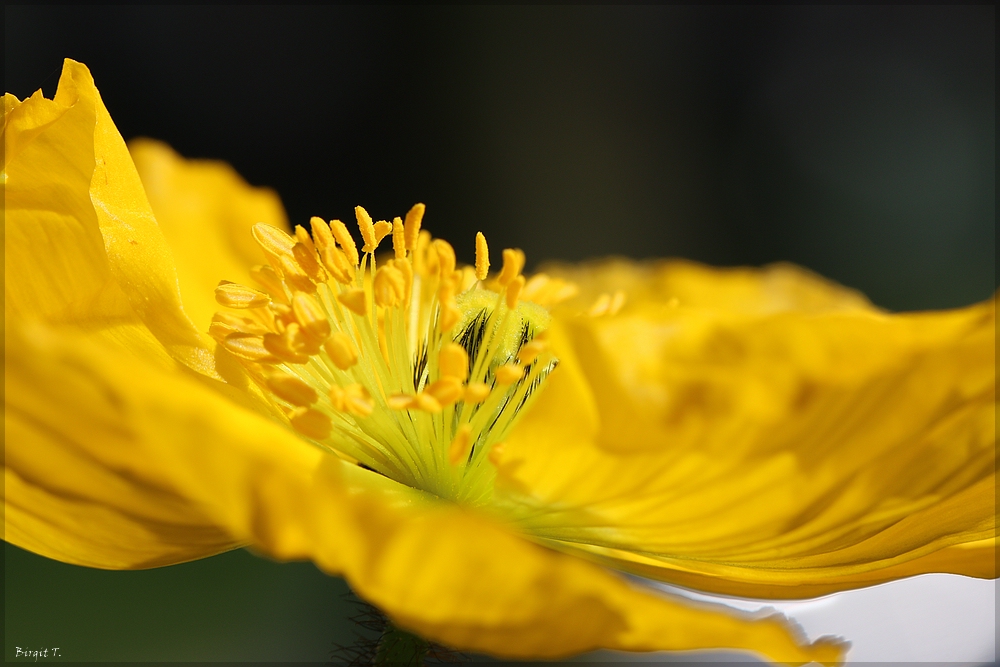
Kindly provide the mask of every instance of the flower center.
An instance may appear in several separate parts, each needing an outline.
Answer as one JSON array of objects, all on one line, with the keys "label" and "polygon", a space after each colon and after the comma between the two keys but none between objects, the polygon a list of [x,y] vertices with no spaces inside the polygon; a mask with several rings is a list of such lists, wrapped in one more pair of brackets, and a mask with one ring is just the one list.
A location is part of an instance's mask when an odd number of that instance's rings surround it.
[{"label": "flower center", "polygon": [[[362,207],[355,209],[363,244],[361,252],[342,221],[311,218],[312,236],[298,225],[294,237],[276,228],[258,223],[252,232],[269,262],[250,271],[261,290],[224,281],[216,289],[216,301],[230,309],[215,314],[209,333],[244,364],[253,379],[296,431],[324,448],[397,481],[458,502],[473,504],[485,503],[492,494],[496,457],[506,436],[557,362],[544,341],[549,315],[546,308],[574,294],[575,285],[537,273],[528,281],[521,274],[525,256],[520,250],[504,249],[502,271],[490,277],[487,239],[477,233],[475,267],[457,267],[453,246],[421,229],[424,206],[417,203],[402,220],[374,222]],[[393,257],[376,265],[376,248],[391,235]]]}]

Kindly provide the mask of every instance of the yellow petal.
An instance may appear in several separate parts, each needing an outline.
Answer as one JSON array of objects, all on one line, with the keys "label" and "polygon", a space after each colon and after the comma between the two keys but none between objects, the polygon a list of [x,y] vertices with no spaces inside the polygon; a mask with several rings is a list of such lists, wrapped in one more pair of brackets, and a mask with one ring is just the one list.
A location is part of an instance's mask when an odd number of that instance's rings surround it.
[{"label": "yellow petal", "polygon": [[148,139],[137,139],[129,142],[129,148],[153,211],[173,254],[185,308],[200,331],[207,331],[212,315],[218,308],[213,299],[213,290],[221,279],[245,285],[256,285],[248,273],[251,267],[264,262],[264,256],[251,235],[253,225],[261,222],[290,232],[287,219],[279,198],[271,189],[250,187],[227,163],[208,160],[186,160],[164,143]]},{"label": "yellow petal", "polygon": [[581,310],[590,306],[602,294],[610,295],[622,291],[629,304],[659,304],[664,306],[693,308],[737,315],[773,313],[786,311],[813,312],[876,310],[863,294],[835,283],[798,266],[785,263],[774,264],[761,269],[745,267],[721,269],[683,260],[637,262],[620,259],[603,259],[575,265],[555,264],[542,267],[546,274],[572,281],[579,288],[574,298],[566,302],[566,307]]},{"label": "yellow petal", "polygon": [[104,105],[85,66],[67,59],[55,98],[49,101],[37,95],[16,106],[9,98],[5,102],[4,143],[10,150],[5,157],[5,314],[15,317],[101,329],[139,320],[175,359],[205,374],[214,375],[211,341],[197,330],[183,311],[171,254],[151,212],[128,152]]},{"label": "yellow petal", "polygon": [[[17,510],[37,500],[15,483],[6,486],[7,538],[30,548],[51,545],[47,555],[80,562],[80,553],[62,553],[55,547],[77,548],[84,535],[94,535],[89,548],[99,550],[116,524],[94,508],[106,507],[132,518],[140,535],[157,505],[147,501],[158,494],[187,501],[162,505],[156,518],[191,522],[191,535],[180,529],[170,535],[198,544],[203,517],[209,517],[235,539],[282,559],[310,558],[329,573],[343,574],[357,592],[383,609],[401,626],[452,646],[514,657],[565,655],[599,647],[640,650],[736,647],[795,663],[838,660],[843,648],[826,640],[809,647],[781,620],[740,617],[643,591],[601,568],[527,542],[485,516],[442,502],[325,454],[294,437],[288,430],[239,408],[186,377],[131,362],[76,337],[37,327],[26,333],[16,327],[8,336],[6,414],[47,435],[50,475],[36,474],[35,486],[64,501],[61,505],[40,503],[32,518]],[[9,470],[24,479],[42,465],[32,455],[36,440],[19,437],[8,443],[19,455],[8,459]],[[109,547],[107,566],[124,566],[121,547]],[[154,553],[158,544],[149,540],[144,547]],[[66,512],[74,521],[58,521]]]},{"label": "yellow petal", "polygon": [[[120,416],[121,402],[115,392],[128,391],[128,387],[96,387],[66,370],[66,358],[52,357],[26,343],[25,336],[37,337],[42,345],[51,334],[42,326],[25,327],[8,323],[5,352],[5,449],[4,474],[5,540],[45,556],[78,565],[114,569],[154,567],[211,555],[237,546],[237,541],[205,516],[204,512],[161,478],[153,480],[130,450],[137,434]],[[125,368],[142,367],[140,362],[122,355],[115,361]]]},{"label": "yellow petal", "polygon": [[[891,316],[865,308],[819,308],[810,313],[767,308],[744,313],[639,301],[614,318],[563,317],[552,343],[562,362],[533,409],[507,443],[500,478],[538,502],[561,509],[530,521],[531,531],[559,548],[585,551],[612,564],[664,580],[718,592],[759,597],[803,597],[875,583],[930,567],[977,576],[987,571],[977,550],[949,550],[948,557],[929,558],[937,550],[994,537],[993,469],[995,441],[995,303],[950,312]],[[580,407],[593,404],[596,417],[580,420]]]}]

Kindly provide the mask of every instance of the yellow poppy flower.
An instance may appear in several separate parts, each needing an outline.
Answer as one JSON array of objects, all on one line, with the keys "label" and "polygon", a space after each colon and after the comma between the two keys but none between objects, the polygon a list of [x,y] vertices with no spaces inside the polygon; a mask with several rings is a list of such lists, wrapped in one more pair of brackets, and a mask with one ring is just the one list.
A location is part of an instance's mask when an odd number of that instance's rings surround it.
[{"label": "yellow poppy flower", "polygon": [[[275,194],[248,186],[226,165],[183,160],[162,144],[142,140],[127,150],[84,66],[67,60],[55,99],[5,97],[5,540],[64,562],[111,569],[146,568],[194,559],[246,544],[277,559],[310,559],[383,610],[398,626],[450,646],[511,657],[558,657],[601,647],[634,651],[736,648],[792,663],[840,661],[845,645],[827,638],[808,644],[780,618],[741,617],[656,594],[618,576],[611,568],[715,593],[768,598],[810,597],[932,571],[994,577],[995,301],[952,312],[892,315],[876,310],[862,296],[795,268],[715,270],[684,262],[638,264],[616,261],[553,269],[525,280],[522,254],[505,250],[501,270],[488,274],[486,240],[477,238],[477,266],[456,268],[452,247],[420,231],[422,207],[393,222],[372,221],[359,207],[360,248],[340,223],[313,219],[313,235],[290,230]],[[382,240],[393,247],[391,258],[373,253]]]}]

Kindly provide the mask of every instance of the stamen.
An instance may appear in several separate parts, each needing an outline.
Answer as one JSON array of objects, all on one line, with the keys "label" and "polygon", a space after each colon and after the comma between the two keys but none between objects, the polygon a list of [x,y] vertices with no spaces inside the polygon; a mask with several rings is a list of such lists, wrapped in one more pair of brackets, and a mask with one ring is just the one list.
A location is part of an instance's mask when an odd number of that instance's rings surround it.
[{"label": "stamen", "polygon": [[508,308],[512,310],[517,308],[519,296],[525,284],[524,277],[519,275],[507,285],[506,296],[506,303]]},{"label": "stamen", "polygon": [[392,224],[386,221],[380,221],[374,224],[374,230],[375,246],[377,247],[385,237],[392,233]]},{"label": "stamen", "polygon": [[457,402],[464,394],[463,386],[461,381],[453,377],[444,377],[432,383],[425,391],[441,404],[441,406],[448,406]]},{"label": "stamen", "polygon": [[405,231],[402,220],[398,217],[393,219],[392,238],[394,254],[396,259],[402,260],[406,258],[406,249]]},{"label": "stamen", "polygon": [[336,410],[358,416],[366,417],[373,411],[374,407],[370,394],[362,385],[356,383],[342,387],[334,385],[330,390],[330,399],[333,406]]},{"label": "stamen", "polygon": [[524,367],[512,364],[507,364],[497,368],[495,375],[498,384],[506,386],[514,383],[520,380],[524,374]]},{"label": "stamen", "polygon": [[289,414],[289,420],[294,428],[301,433],[316,440],[324,440],[329,436],[332,428],[332,424],[329,416],[315,409],[303,407],[299,407],[292,410]]},{"label": "stamen", "polygon": [[405,241],[406,249],[412,252],[417,249],[417,242],[421,229],[422,221],[425,211],[425,204],[419,203],[414,205],[406,215],[404,224],[405,232]]},{"label": "stamen", "polygon": [[294,240],[285,232],[273,226],[262,223],[257,223],[252,228],[252,233],[255,239],[265,252],[269,259],[284,256],[291,256],[294,244]]},{"label": "stamen", "polygon": [[221,305],[232,308],[243,309],[258,308],[268,305],[271,300],[268,295],[248,287],[226,281],[221,281],[215,289],[215,299]]},{"label": "stamen", "polygon": [[251,278],[267,291],[273,299],[283,303],[287,303],[287,299],[282,281],[272,267],[268,265],[256,265],[250,269]]},{"label": "stamen", "polygon": [[504,452],[505,446],[505,442],[497,442],[492,447],[488,455],[489,462],[495,467],[500,468],[501,462]]},{"label": "stamen", "polygon": [[453,342],[449,342],[444,344],[439,355],[439,368],[442,376],[454,378],[460,382],[464,382],[468,376],[469,370],[469,359],[466,350],[461,346]]},{"label": "stamen", "polygon": [[316,285],[310,277],[302,270],[300,266],[293,257],[283,255],[278,258],[279,267],[283,275],[284,281],[295,290],[299,291],[312,293],[316,292]]},{"label": "stamen", "polygon": [[502,254],[503,259],[503,263],[500,275],[498,276],[497,281],[501,286],[506,286],[518,276],[523,268],[525,261],[524,253],[518,249],[505,249]]},{"label": "stamen", "polygon": [[324,344],[324,349],[333,362],[336,367],[341,370],[346,370],[355,365],[358,361],[358,354],[349,336],[342,332],[335,332]]},{"label": "stamen", "polygon": [[482,382],[477,382],[468,384],[465,389],[464,402],[471,404],[479,404],[485,401],[489,396],[491,392],[491,388],[486,384]]},{"label": "stamen", "polygon": [[464,460],[468,458],[471,441],[472,430],[470,424],[465,424],[459,428],[454,439],[449,446],[448,458],[451,465],[456,465]]},{"label": "stamen", "polygon": [[363,207],[357,206],[355,210],[357,221],[364,243],[362,251],[366,253],[373,253],[378,245],[375,236],[374,226],[371,217]]},{"label": "stamen", "polygon": [[235,333],[226,337],[222,344],[224,348],[239,357],[249,361],[275,363],[282,361],[265,347],[262,337],[250,334]]},{"label": "stamen", "polygon": [[339,220],[332,220],[330,224],[331,232],[333,236],[342,249],[351,265],[356,267],[359,263],[360,257],[354,240],[344,223]]},{"label": "stamen", "polygon": [[292,308],[298,322],[307,333],[320,341],[324,341],[330,336],[331,328],[322,308],[316,300],[307,294],[299,292],[292,297]]},{"label": "stamen", "polygon": [[405,298],[406,286],[403,274],[392,265],[385,265],[376,271],[373,288],[376,304],[382,307],[390,308],[395,306]]},{"label": "stamen", "polygon": [[342,292],[337,296],[337,300],[346,306],[350,310],[356,314],[363,317],[367,314],[367,299],[365,291],[361,289],[357,289],[346,292]]},{"label": "stamen", "polygon": [[453,248],[448,242],[441,239],[436,239],[431,243],[437,254],[439,265],[439,273],[442,280],[448,279],[455,270],[456,264],[456,256]]},{"label": "stamen", "polygon": [[[476,266],[458,266],[453,246],[421,228],[425,207],[418,203],[401,219],[374,222],[363,207],[355,208],[365,256],[342,221],[311,218],[311,234],[298,225],[292,235],[260,223],[252,231],[269,262],[250,271],[260,290],[223,281],[216,290],[216,300],[227,309],[214,315],[208,333],[236,358],[296,431],[343,457],[395,480],[462,503],[479,504],[490,496],[499,446],[556,363],[543,338],[549,317],[540,306],[555,303],[576,288],[570,283],[541,275],[529,280],[521,274],[526,259],[520,250],[504,249],[501,273],[491,280],[489,250],[484,234],[476,233]],[[378,244],[392,234],[393,259],[374,258]],[[601,313],[621,309],[625,295],[605,296]]]},{"label": "stamen", "polygon": [[310,406],[317,401],[318,395],[315,389],[297,377],[281,371],[274,371],[265,375],[265,381],[269,389],[280,398],[295,406]]},{"label": "stamen", "polygon": [[525,344],[518,353],[517,358],[522,365],[527,366],[531,364],[538,356],[542,352],[546,349],[546,342],[537,339]]}]

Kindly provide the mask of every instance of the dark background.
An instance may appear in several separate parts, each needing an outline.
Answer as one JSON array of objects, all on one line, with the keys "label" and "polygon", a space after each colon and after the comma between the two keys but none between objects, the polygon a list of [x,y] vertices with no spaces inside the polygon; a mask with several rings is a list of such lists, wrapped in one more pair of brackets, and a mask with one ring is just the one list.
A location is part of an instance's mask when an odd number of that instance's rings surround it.
[{"label": "dark background", "polygon": [[[619,254],[634,257],[682,256],[724,266],[791,260],[865,292],[878,304],[894,310],[952,307],[987,298],[995,289],[995,13],[994,7],[742,8],[705,7],[395,8],[83,8],[6,6],[5,11],[5,89],[23,98],[40,87],[51,97],[65,56],[87,63],[122,135],[163,138],[186,156],[225,159],[253,183],[277,188],[295,224],[315,215],[348,219],[359,202],[378,219],[404,213],[416,200],[428,204],[427,227],[456,244],[461,258],[471,261],[474,231],[483,230],[493,247],[520,246],[530,262]],[[104,573],[55,563],[6,547],[6,657],[19,645],[62,644],[77,659],[325,659],[332,643],[350,638],[342,581],[324,577],[308,564],[276,565],[242,552],[150,572]]]}]

